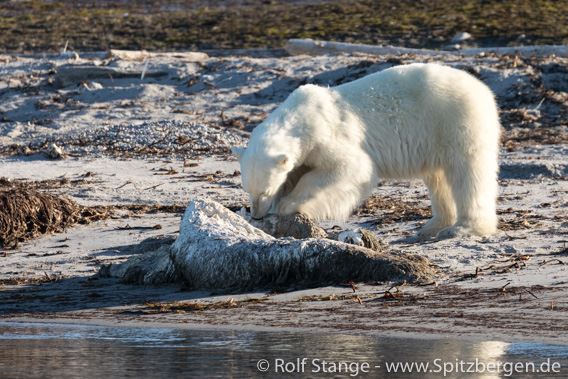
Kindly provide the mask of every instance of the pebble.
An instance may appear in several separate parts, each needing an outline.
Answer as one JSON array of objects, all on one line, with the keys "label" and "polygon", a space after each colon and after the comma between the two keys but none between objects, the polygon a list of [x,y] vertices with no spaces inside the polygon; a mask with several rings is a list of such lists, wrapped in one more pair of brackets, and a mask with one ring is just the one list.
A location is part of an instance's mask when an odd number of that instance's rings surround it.
[{"label": "pebble", "polygon": [[451,45],[446,45],[444,48],[444,50],[453,51],[462,49],[460,44],[449,44]]},{"label": "pebble", "polygon": [[[77,154],[98,155],[102,153],[118,153],[122,155],[130,153],[140,156],[152,152],[152,154],[175,156],[184,156],[194,151],[201,154],[209,152],[216,153],[229,150],[232,146],[245,146],[248,139],[229,130],[214,129],[207,125],[197,124],[175,120],[165,120],[167,121],[133,123],[129,124],[107,125],[70,134],[59,139],[61,144],[65,145],[69,153]],[[58,148],[54,143],[50,149],[56,152]]]}]

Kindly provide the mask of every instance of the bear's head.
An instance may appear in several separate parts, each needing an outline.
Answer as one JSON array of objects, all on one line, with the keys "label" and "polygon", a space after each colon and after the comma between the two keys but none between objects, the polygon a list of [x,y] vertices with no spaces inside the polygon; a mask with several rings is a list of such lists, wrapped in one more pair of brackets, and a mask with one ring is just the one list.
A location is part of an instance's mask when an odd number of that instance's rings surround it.
[{"label": "bear's head", "polygon": [[241,168],[242,184],[243,188],[250,196],[251,217],[254,219],[260,219],[267,215],[271,210],[273,206],[278,199],[278,195],[290,172],[294,167],[288,154],[275,154],[250,147],[246,149],[238,147],[231,148],[233,155],[239,159]]}]

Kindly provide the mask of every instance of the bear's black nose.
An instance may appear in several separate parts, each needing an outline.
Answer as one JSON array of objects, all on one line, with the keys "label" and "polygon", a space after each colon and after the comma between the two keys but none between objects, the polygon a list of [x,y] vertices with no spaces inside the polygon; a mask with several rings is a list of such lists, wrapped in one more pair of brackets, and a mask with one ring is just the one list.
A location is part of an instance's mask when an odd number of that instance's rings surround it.
[{"label": "bear's black nose", "polygon": [[252,219],[257,221],[262,220],[262,217],[258,218],[253,217],[252,215],[251,217]]}]

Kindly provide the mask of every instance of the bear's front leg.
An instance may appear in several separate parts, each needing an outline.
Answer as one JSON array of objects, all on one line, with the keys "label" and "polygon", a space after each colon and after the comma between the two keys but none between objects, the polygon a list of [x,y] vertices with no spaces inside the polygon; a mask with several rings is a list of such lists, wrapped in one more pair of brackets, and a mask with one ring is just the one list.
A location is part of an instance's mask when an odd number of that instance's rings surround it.
[{"label": "bear's front leg", "polygon": [[301,213],[315,221],[329,219],[342,220],[348,218],[361,201],[371,193],[374,181],[372,171],[356,169],[350,170],[344,166],[342,170],[313,170],[303,175],[296,186],[289,195],[282,198],[277,206],[278,214],[285,215],[296,213]]}]

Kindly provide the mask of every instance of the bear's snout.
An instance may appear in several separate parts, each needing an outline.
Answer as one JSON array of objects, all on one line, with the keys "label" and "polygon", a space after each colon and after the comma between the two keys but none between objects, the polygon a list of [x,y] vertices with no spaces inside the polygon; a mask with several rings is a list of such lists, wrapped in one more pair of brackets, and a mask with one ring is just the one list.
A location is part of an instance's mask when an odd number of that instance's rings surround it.
[{"label": "bear's snout", "polygon": [[271,209],[273,197],[271,197],[264,195],[259,196],[251,196],[251,208],[250,210],[251,214],[251,218],[255,220],[260,220],[269,213],[270,209]]}]

